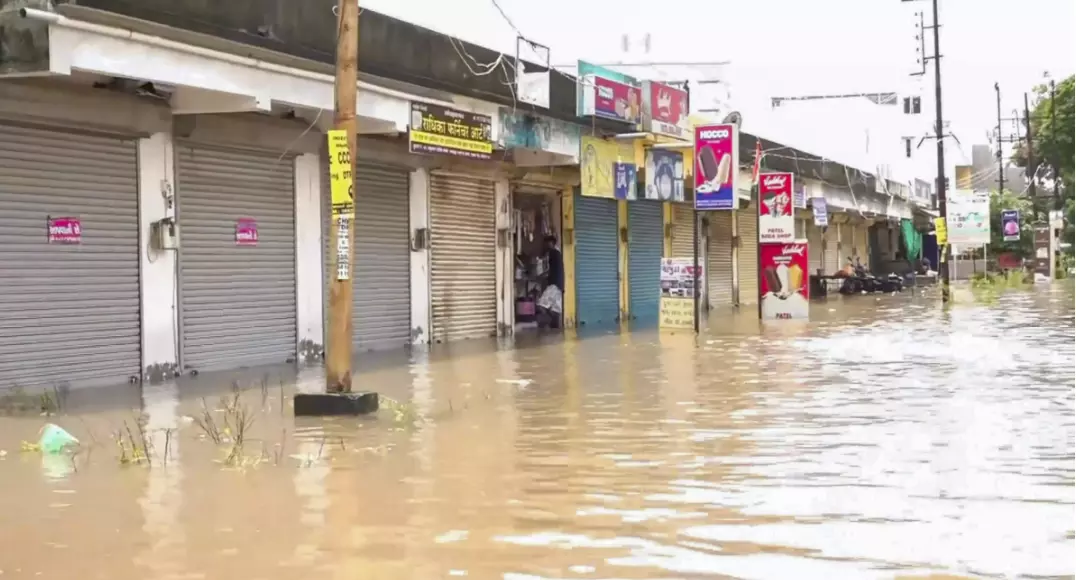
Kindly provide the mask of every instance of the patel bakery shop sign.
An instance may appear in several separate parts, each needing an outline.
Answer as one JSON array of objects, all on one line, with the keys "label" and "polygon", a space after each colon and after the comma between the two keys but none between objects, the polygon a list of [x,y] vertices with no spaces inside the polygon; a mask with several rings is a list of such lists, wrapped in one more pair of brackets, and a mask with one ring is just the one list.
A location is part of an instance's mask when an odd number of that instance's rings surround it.
[{"label": "patel bakery shop sign", "polygon": [[492,120],[490,116],[461,111],[427,103],[411,102],[411,124],[409,128],[409,144],[411,153],[430,154],[444,154],[474,159],[491,160],[493,150],[492,135]]},{"label": "patel bakery shop sign", "polygon": [[653,133],[686,140],[692,136],[688,122],[688,95],[686,91],[653,81],[645,81],[642,89],[643,101],[643,130]]}]

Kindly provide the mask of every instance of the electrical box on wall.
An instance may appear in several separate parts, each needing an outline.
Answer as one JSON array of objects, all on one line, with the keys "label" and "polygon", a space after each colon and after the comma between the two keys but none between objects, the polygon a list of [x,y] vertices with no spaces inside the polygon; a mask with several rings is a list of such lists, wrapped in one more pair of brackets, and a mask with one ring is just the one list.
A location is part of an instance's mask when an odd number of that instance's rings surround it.
[{"label": "electrical box on wall", "polygon": [[151,223],[151,244],[154,249],[159,250],[173,250],[177,249],[179,244],[177,226],[174,218],[165,218]]}]

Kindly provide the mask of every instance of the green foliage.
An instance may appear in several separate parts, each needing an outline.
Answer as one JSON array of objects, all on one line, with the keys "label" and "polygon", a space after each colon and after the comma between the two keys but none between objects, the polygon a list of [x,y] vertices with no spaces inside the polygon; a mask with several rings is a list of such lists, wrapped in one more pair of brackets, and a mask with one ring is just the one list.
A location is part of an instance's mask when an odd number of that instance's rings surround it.
[{"label": "green foliage", "polygon": [[[1034,87],[1035,98],[1031,113],[1031,121],[1036,163],[1047,166],[1046,175],[1051,181],[1059,172],[1061,180],[1060,189],[1066,213],[1071,217],[1070,203],[1076,191],[1074,184],[1074,167],[1076,160],[1073,153],[1076,146],[1076,108],[1074,108],[1074,88],[1076,77],[1070,76],[1056,84],[1051,99],[1051,89],[1048,83]],[[1013,152],[1012,159],[1017,166],[1027,167],[1027,152],[1025,147],[1018,147]],[[1071,240],[1073,221],[1069,218],[1065,238]]]},{"label": "green foliage", "polygon": [[[1025,197],[1020,197],[1010,191],[998,192],[991,192],[990,216],[991,224],[991,242],[989,246],[989,256],[995,257],[1002,253],[1013,252],[1023,258],[1030,258],[1034,256],[1032,217],[1032,201]],[[1021,224],[1021,235],[1019,241],[1011,242],[1003,242],[1001,215],[1004,210],[1020,210]]]}]

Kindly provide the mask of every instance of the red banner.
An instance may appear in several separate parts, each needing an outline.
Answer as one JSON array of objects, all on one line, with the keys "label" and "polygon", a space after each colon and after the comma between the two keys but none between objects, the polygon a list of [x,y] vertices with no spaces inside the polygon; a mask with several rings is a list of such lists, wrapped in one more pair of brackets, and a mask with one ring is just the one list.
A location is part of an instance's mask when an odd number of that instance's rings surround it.
[{"label": "red banner", "polygon": [[786,244],[763,244],[759,246],[760,270],[759,288],[760,292],[761,314],[763,320],[792,319],[808,319],[809,309],[808,247],[806,243],[788,243]]},{"label": "red banner", "polygon": [[654,133],[682,139],[690,139],[690,134],[688,119],[688,96],[686,91],[653,81],[644,82],[644,129]]}]

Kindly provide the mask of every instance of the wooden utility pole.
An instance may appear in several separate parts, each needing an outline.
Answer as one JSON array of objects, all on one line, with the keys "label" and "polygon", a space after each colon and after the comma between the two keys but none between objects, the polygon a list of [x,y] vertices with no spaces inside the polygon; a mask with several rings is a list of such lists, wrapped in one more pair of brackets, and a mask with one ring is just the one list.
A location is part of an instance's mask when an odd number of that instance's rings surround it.
[{"label": "wooden utility pole", "polygon": [[[330,163],[334,190],[332,225],[330,235],[330,250],[333,255],[329,293],[328,329],[325,350],[326,390],[331,393],[351,393],[352,381],[351,371],[353,326],[352,319],[352,286],[354,191],[352,181],[357,154],[356,143],[357,128],[356,111],[357,101],[358,29],[359,11],[358,0],[339,0],[337,8],[338,23],[336,56],[334,134],[329,135]],[[333,139],[343,140],[342,132],[346,137],[347,148],[333,146]],[[350,208],[341,202],[341,185],[350,199]]]}]

